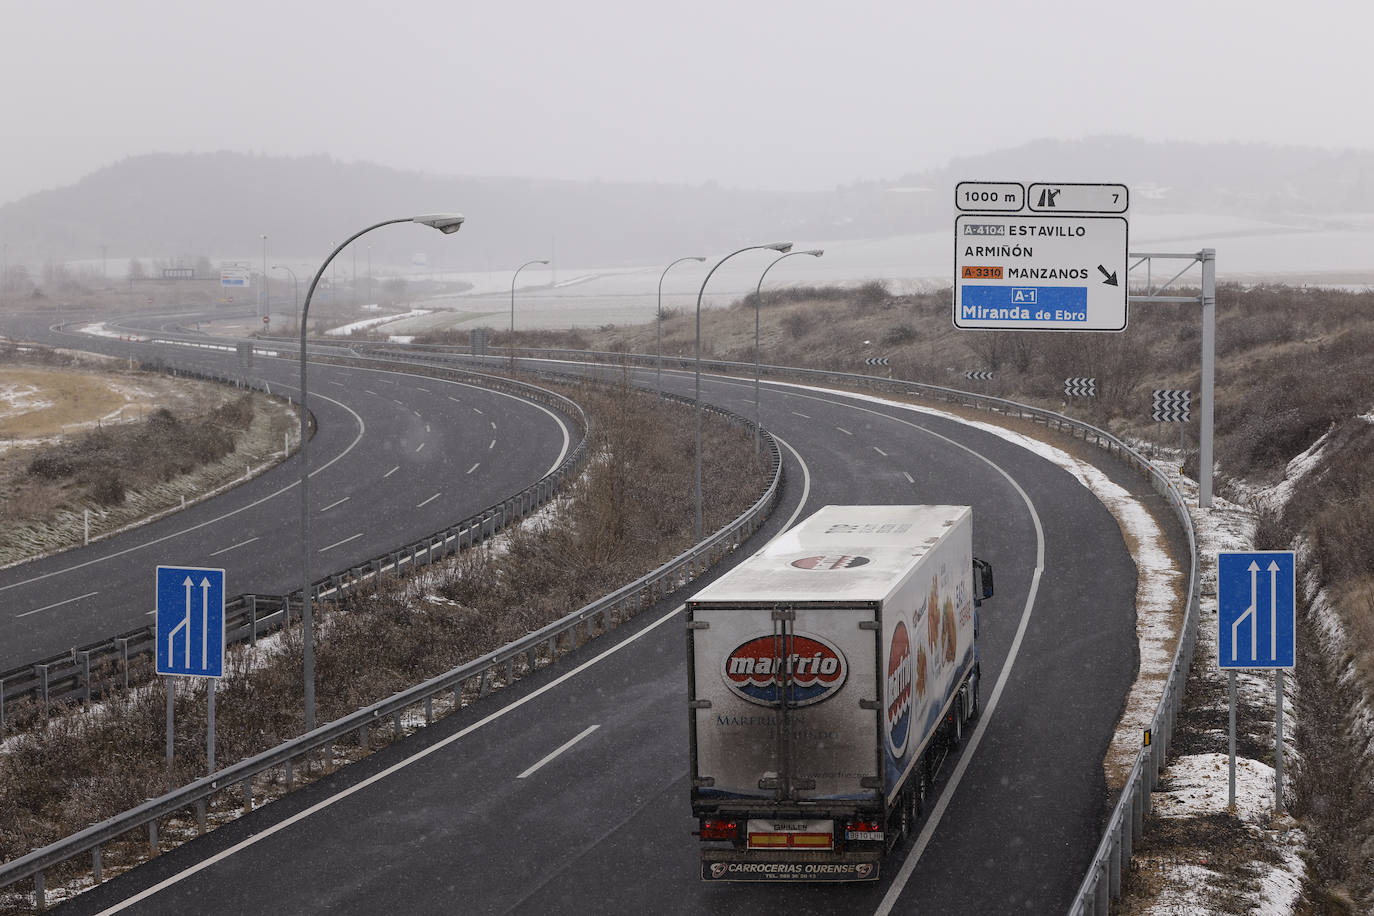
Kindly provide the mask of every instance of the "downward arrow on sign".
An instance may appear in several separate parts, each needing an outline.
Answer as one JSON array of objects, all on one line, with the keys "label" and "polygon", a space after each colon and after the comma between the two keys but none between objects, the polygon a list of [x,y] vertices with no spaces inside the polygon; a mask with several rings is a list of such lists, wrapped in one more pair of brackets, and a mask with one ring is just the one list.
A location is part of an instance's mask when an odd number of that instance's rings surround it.
[{"label": "downward arrow on sign", "polygon": [[1114,271],[1109,274],[1103,265],[1098,265],[1098,270],[1102,273],[1105,278],[1104,284],[1107,285],[1117,286],[1118,284],[1117,273]]}]

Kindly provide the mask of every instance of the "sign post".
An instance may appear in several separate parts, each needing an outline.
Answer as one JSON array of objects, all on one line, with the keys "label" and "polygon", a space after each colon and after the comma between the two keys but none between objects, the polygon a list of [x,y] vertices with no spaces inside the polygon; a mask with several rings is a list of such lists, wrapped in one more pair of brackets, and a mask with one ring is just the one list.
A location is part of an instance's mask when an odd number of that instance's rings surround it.
[{"label": "sign post", "polygon": [[[225,592],[224,569],[158,566],[156,572],[156,623],[155,670],[158,675],[201,677],[211,679],[207,685],[207,756],[209,773],[214,773],[214,681],[224,675]],[[173,684],[169,681],[167,687],[167,761],[170,780],[172,766],[174,716]]]},{"label": "sign post", "polygon": [[1295,556],[1291,551],[1250,551],[1218,553],[1218,666],[1228,670],[1230,705],[1229,728],[1230,764],[1228,806],[1235,806],[1235,734],[1236,724],[1235,671],[1239,669],[1273,669],[1275,673],[1276,716],[1275,735],[1275,816],[1282,816],[1283,728],[1283,672],[1294,668],[1296,651],[1296,589]]},{"label": "sign post", "polygon": [[962,329],[1074,331],[1123,331],[1127,324],[1128,188],[1123,184],[987,182],[960,182],[956,188],[954,325]]}]

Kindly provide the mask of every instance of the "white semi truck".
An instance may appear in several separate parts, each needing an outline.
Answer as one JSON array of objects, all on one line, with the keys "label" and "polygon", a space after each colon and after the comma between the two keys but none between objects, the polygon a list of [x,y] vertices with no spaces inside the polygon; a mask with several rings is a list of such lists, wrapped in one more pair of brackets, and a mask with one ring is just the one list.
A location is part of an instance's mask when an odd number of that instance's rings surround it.
[{"label": "white semi truck", "polygon": [[978,713],[979,661],[977,604],[993,594],[992,568],[972,555],[972,509],[962,506],[826,506],[687,601],[691,805],[700,826],[702,879],[710,881],[874,881],[886,853],[911,832],[925,805],[933,779],[946,754],[960,743],[965,723]]}]

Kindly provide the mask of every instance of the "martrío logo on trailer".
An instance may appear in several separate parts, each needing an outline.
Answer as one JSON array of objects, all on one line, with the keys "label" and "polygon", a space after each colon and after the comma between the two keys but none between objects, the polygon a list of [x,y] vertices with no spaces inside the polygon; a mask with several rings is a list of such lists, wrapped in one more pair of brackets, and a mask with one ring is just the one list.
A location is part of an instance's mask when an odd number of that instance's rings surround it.
[{"label": "martr\u00edo logo on trailer", "polygon": [[905,622],[898,621],[891,642],[887,667],[886,694],[886,709],[889,751],[899,760],[906,752],[910,731],[912,704],[911,642]]},{"label": "martr\u00edo logo on trailer", "polygon": [[[819,637],[794,633],[786,640],[770,633],[749,639],[727,654],[722,664],[722,676],[726,684],[735,694],[752,703],[775,707],[783,697],[783,685],[786,684],[786,698],[790,706],[805,706],[825,700],[841,688],[847,676],[847,661],[836,646]],[[784,644],[791,648],[784,658],[779,655]]]},{"label": "martr\u00edo logo on trailer", "polygon": [[869,558],[863,556],[834,554],[836,555],[813,556],[796,560],[791,563],[793,567],[810,570],[827,571],[841,570],[859,567],[870,563]]}]

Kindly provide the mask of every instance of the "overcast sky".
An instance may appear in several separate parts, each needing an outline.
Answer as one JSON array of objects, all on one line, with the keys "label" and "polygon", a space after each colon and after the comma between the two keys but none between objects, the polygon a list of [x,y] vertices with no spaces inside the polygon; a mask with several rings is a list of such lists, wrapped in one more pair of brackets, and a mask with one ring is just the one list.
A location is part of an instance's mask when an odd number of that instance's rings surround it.
[{"label": "overcast sky", "polygon": [[164,2],[160,0],[0,0],[0,85],[4,86],[0,203],[78,179],[125,156],[145,153],[229,150],[295,155],[318,153],[435,173],[703,183],[749,188],[818,189],[943,165],[952,158],[1036,140],[1121,132],[1154,140],[1235,140],[1374,149],[1374,119],[1368,106],[1374,71],[1369,44],[1374,8],[1370,3],[1178,2],[1125,3],[994,0],[816,0],[667,3],[656,0],[365,2]]}]

